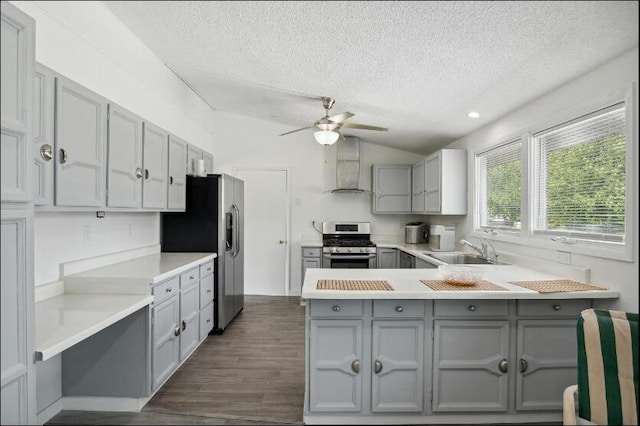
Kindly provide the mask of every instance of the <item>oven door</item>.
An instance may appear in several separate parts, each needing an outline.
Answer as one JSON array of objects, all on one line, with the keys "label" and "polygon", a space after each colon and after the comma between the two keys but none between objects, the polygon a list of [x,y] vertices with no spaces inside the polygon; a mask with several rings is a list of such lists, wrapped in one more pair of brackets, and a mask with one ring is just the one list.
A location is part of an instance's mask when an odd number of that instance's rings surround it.
[{"label": "oven door", "polygon": [[359,268],[369,269],[376,268],[376,253],[368,254],[335,254],[323,253],[322,267],[334,269]]}]

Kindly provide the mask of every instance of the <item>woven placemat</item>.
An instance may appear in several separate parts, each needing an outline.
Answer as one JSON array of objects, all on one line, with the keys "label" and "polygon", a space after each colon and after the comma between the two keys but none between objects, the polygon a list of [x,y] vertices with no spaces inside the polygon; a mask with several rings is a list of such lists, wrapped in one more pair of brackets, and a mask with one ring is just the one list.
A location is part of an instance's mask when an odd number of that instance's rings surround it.
[{"label": "woven placemat", "polygon": [[542,293],[568,292],[577,291],[602,290],[608,290],[605,288],[570,280],[540,280],[536,281],[512,281],[509,283]]},{"label": "woven placemat", "polygon": [[317,285],[317,290],[359,290],[361,291],[378,290],[394,291],[394,289],[387,281],[381,280],[318,280]]},{"label": "woven placemat", "polygon": [[428,286],[434,290],[455,291],[475,291],[479,290],[490,291],[507,291],[507,289],[495,284],[488,281],[482,280],[472,285],[458,285],[452,284],[443,280],[421,280],[422,283]]}]

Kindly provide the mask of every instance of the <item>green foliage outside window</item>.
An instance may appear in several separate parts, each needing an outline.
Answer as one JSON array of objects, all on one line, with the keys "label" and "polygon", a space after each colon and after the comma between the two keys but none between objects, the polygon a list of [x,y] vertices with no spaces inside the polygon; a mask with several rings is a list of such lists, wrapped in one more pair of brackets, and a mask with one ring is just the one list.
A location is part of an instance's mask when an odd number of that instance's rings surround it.
[{"label": "green foliage outside window", "polygon": [[521,220],[520,202],[521,196],[521,173],[520,160],[503,163],[487,168],[487,190],[488,200],[487,204],[489,221],[488,226],[505,226],[511,228],[518,228]]}]

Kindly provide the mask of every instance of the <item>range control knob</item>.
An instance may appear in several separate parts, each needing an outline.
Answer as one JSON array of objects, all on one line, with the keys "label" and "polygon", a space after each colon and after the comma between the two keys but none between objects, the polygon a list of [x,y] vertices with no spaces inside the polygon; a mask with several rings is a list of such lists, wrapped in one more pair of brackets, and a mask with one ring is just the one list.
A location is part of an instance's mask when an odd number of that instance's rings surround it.
[{"label": "range control knob", "polygon": [[333,247],[335,248],[331,248],[331,253],[336,253],[337,252],[337,248]]},{"label": "range control knob", "polygon": [[361,252],[363,253],[367,251],[365,248],[361,248],[360,251]]},{"label": "range control knob", "polygon": [[348,251],[350,254],[352,252],[352,248],[349,248]]}]

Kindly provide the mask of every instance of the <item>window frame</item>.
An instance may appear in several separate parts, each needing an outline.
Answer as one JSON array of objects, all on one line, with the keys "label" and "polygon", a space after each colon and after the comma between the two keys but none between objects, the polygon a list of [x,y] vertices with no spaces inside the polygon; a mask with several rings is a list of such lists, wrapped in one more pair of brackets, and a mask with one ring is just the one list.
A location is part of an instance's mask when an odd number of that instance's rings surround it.
[{"label": "window frame", "polygon": [[[638,85],[634,83],[628,87],[612,92],[607,95],[550,117],[512,134],[497,143],[475,151],[473,165],[474,192],[472,196],[473,204],[473,230],[470,236],[478,238],[485,237],[495,241],[527,246],[556,252],[560,251],[608,259],[632,262],[636,237],[636,223],[638,190],[636,162],[638,137]],[[534,233],[535,209],[535,157],[533,135],[613,105],[624,102],[625,112],[625,165],[626,169],[625,178],[625,237],[623,243],[604,241],[581,240]],[[477,155],[521,138],[522,145],[521,182],[521,232],[516,232],[498,229],[493,230],[480,227],[479,195]]]}]

